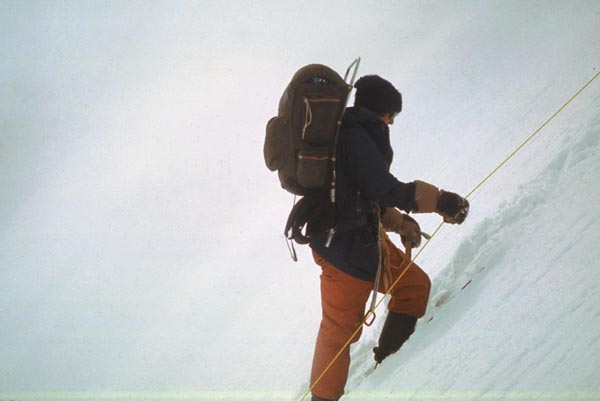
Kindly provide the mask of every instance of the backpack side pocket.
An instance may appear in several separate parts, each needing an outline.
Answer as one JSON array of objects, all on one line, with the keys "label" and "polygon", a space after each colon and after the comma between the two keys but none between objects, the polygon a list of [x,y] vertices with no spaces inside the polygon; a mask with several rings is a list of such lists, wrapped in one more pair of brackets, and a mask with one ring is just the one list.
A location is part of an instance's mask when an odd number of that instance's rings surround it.
[{"label": "backpack side pocket", "polygon": [[299,185],[308,189],[318,189],[324,187],[327,182],[329,164],[330,160],[328,147],[323,147],[321,148],[314,148],[302,150],[298,153],[297,176]]},{"label": "backpack side pocket", "polygon": [[280,170],[284,167],[290,148],[290,126],[288,120],[282,117],[276,116],[269,120],[266,127],[266,135],[263,150],[266,166],[272,171]]}]

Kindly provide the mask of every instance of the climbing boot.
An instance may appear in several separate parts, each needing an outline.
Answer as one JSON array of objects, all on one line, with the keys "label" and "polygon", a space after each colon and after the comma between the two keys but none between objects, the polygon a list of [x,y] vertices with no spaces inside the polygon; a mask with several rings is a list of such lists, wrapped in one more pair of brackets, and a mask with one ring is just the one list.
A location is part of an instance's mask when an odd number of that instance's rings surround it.
[{"label": "climbing boot", "polygon": [[373,349],[375,361],[379,364],[388,356],[398,351],[403,344],[410,336],[414,332],[417,320],[417,318],[412,316],[397,313],[389,311],[378,341],[378,346]]}]

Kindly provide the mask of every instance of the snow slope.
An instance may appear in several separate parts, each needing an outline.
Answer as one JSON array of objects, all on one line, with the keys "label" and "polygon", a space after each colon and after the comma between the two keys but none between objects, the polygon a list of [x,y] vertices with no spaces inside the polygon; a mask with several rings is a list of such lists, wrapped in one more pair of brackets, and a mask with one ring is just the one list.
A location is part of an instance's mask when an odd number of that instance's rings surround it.
[{"label": "snow slope", "polygon": [[[396,154],[393,171],[402,180],[424,179],[465,195],[599,70],[600,5],[597,1],[489,2],[464,1],[286,2],[0,2],[0,7],[0,221],[0,400],[128,399],[297,400],[305,392],[319,317],[318,271],[305,248],[300,249],[300,263],[290,262],[281,231],[292,201],[261,160],[264,125],[275,112],[281,92],[296,69],[311,62],[327,63],[341,72],[357,55],[363,58],[360,74],[378,73],[394,82],[404,95],[405,109],[391,130]],[[600,400],[600,328],[598,251],[600,127],[600,81],[596,80],[505,166],[471,196],[472,211],[465,225],[443,227],[416,261],[434,278],[429,312],[405,347],[373,372],[372,352],[385,312],[353,348],[353,366],[344,400],[515,399]],[[419,216],[424,231],[432,232],[440,221],[436,216]]]},{"label": "snow slope", "polygon": [[[596,262],[600,253],[596,245],[598,235],[596,206],[600,194],[589,175],[600,163],[600,118],[571,128],[579,133],[572,145],[548,159],[548,165],[525,185],[519,195],[505,202],[492,217],[486,218],[463,240],[447,266],[435,279],[430,308],[413,340],[396,356],[396,361],[383,366],[363,382],[359,374],[354,378],[357,394],[347,399],[380,399],[377,392],[394,395],[392,399],[528,399],[600,399],[598,353],[600,349],[600,311],[597,306],[600,299],[596,286],[600,277]],[[354,351],[358,361],[355,372],[369,372],[370,350],[377,338],[375,332]],[[600,106],[600,97],[596,96],[594,107]]]}]

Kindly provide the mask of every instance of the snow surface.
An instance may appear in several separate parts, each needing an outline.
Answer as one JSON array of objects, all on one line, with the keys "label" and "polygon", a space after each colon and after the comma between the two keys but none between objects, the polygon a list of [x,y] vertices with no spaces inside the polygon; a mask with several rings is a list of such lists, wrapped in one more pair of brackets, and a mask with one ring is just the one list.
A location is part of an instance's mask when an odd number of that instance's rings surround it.
[{"label": "snow surface", "polygon": [[[309,2],[0,1],[0,22],[0,400],[299,400],[306,390],[320,313],[317,269],[303,247],[297,265],[290,260],[281,230],[293,201],[263,164],[262,149],[265,122],[275,113],[280,94],[297,67],[316,61],[343,71],[356,56],[362,56],[360,75],[377,73],[391,80],[403,92],[405,107],[392,129],[396,157],[392,171],[402,180],[422,179],[465,195],[600,69],[600,3],[596,1],[375,1]],[[596,80],[505,166],[471,196],[472,212],[463,226],[444,226],[416,261],[434,278],[429,311],[408,343],[374,372],[371,351],[383,322],[385,311],[352,349],[353,362],[345,400],[600,400],[600,249],[600,183],[600,80]],[[439,217],[419,216],[424,232],[436,229]]]}]

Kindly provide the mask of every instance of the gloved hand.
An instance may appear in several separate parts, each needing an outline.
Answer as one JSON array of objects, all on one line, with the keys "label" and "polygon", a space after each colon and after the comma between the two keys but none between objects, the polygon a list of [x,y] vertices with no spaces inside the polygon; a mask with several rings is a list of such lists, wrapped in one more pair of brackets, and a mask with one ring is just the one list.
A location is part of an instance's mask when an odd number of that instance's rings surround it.
[{"label": "gloved hand", "polygon": [[416,205],[413,211],[419,213],[437,213],[443,217],[444,222],[452,224],[461,224],[467,217],[469,210],[469,203],[467,199],[463,198],[457,194],[439,189],[433,185],[416,179],[415,184],[415,201]]},{"label": "gloved hand", "polygon": [[386,231],[391,231],[400,234],[403,245],[404,244],[410,243],[411,247],[419,247],[421,243],[421,232],[419,224],[413,218],[406,214],[401,213],[398,209],[391,207],[387,207],[382,218],[382,223]]},{"label": "gloved hand", "polygon": [[467,199],[463,198],[457,194],[451,192],[447,192],[442,190],[439,199],[437,203],[436,212],[441,215],[446,223],[455,224],[461,224],[466,218],[468,214],[470,205]]}]

